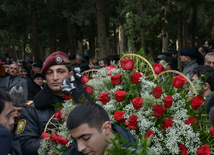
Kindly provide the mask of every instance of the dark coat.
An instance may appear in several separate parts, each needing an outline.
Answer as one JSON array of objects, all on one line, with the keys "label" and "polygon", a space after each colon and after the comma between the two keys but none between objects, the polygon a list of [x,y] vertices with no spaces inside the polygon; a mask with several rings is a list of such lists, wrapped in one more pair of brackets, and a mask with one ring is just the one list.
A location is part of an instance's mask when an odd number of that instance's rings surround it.
[{"label": "dark coat", "polygon": [[[21,149],[19,141],[13,141],[12,144],[12,155],[18,155],[22,155]],[[15,151],[15,154],[14,153]]]},{"label": "dark coat", "polygon": [[9,152],[11,148],[12,142],[12,136],[9,130],[4,127],[4,126],[0,124],[0,155],[8,155]]},{"label": "dark coat", "polygon": [[[59,102],[63,103],[64,99],[63,98],[55,95],[51,92],[50,88],[46,85],[43,90],[40,91],[34,98],[34,103],[30,105],[24,107],[24,108],[21,113],[20,118],[16,132],[15,139],[20,141],[20,143],[22,151],[22,155],[35,155],[39,154],[37,152],[40,146],[40,141],[41,141],[40,137],[43,132],[46,125],[49,120],[53,115],[56,111],[52,104]],[[25,123],[20,123],[23,122]],[[21,126],[19,125],[22,124]]]},{"label": "dark coat", "polygon": [[[28,85],[26,80],[18,76],[17,76],[13,82],[10,86],[9,90],[13,89],[12,88],[12,87],[17,86],[22,86],[23,90],[24,90],[24,94],[26,99],[28,98]],[[0,84],[4,85],[7,89],[8,87],[10,76],[8,76],[0,80]]]},{"label": "dark coat", "polygon": [[28,87],[28,100],[33,100],[34,96],[37,94],[41,91],[41,87],[38,85],[33,81]]},{"label": "dark coat", "polygon": [[[124,128],[114,124],[112,124],[112,130],[120,136],[124,138],[124,139],[130,143],[132,142],[136,142],[138,141],[137,138],[134,137],[130,132],[130,131]],[[74,140],[72,143],[72,147],[70,151],[65,152],[63,155],[84,155],[80,152],[78,152],[77,142]],[[131,146],[128,144],[125,144],[122,146],[127,148]]]}]

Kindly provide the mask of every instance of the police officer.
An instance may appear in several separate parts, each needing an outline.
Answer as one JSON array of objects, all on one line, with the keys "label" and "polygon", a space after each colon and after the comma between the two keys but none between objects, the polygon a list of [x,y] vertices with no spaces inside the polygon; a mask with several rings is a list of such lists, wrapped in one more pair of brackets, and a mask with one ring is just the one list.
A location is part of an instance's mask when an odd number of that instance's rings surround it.
[{"label": "police officer", "polygon": [[37,155],[37,152],[40,146],[40,137],[43,132],[46,125],[48,121],[57,110],[52,105],[56,103],[65,101],[62,97],[65,95],[61,91],[60,87],[64,79],[68,80],[69,77],[71,77],[73,72],[69,72],[69,60],[67,55],[62,52],[58,51],[51,54],[46,60],[40,73],[45,76],[46,80],[46,84],[42,90],[34,97],[34,102],[29,105],[24,107],[21,114],[19,122],[17,127],[15,139],[20,141],[21,146],[23,155]]}]

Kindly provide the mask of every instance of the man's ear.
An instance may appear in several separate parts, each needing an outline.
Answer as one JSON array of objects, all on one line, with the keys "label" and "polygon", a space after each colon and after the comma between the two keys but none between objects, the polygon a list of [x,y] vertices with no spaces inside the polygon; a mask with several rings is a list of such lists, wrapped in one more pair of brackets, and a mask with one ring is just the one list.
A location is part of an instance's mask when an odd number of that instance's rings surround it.
[{"label": "man's ear", "polygon": [[73,76],[74,74],[74,72],[72,71],[69,72],[69,77]]},{"label": "man's ear", "polygon": [[106,133],[104,134],[109,135],[111,132],[111,122],[109,121],[105,121],[107,122],[103,123],[101,130],[104,132],[102,133]]},{"label": "man's ear", "polygon": [[191,60],[189,56],[186,56],[188,60]]},{"label": "man's ear", "polygon": [[203,86],[204,88],[204,90],[206,90],[210,89],[210,87],[209,83],[205,82]]}]

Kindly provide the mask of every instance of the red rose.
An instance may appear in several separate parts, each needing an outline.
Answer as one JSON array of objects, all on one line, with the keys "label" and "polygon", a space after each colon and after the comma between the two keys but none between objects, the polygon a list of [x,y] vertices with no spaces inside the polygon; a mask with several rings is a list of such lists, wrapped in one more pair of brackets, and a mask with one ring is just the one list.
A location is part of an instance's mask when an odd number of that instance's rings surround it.
[{"label": "red rose", "polygon": [[55,132],[53,133],[52,133],[50,137],[50,141],[55,141],[56,143],[59,137]]},{"label": "red rose", "polygon": [[158,99],[159,98],[161,97],[162,91],[162,87],[158,86],[156,86],[153,90],[152,94],[153,94],[154,97]]},{"label": "red rose", "polygon": [[47,132],[43,132],[41,136],[39,137],[42,139],[49,138],[49,134]]},{"label": "red rose", "polygon": [[109,65],[105,67],[105,69],[110,71],[110,75],[111,74],[113,69],[117,69],[116,68],[114,65]]},{"label": "red rose", "polygon": [[127,92],[118,90],[116,91],[115,92],[115,100],[118,102],[122,102],[123,101],[126,94],[126,93]]},{"label": "red rose", "polygon": [[59,110],[55,113],[54,117],[58,120],[61,121],[62,119],[62,114],[61,110]]},{"label": "red rose", "polygon": [[198,154],[196,155],[210,155],[210,150],[209,146],[205,145],[203,145],[203,146],[198,148],[196,153]]},{"label": "red rose", "polygon": [[183,76],[179,75],[174,78],[172,83],[174,87],[179,88],[180,88],[184,85],[183,84],[187,82],[187,81]]},{"label": "red rose", "polygon": [[123,123],[125,121],[124,117],[125,113],[124,111],[115,111],[114,116],[114,117],[119,123]]},{"label": "red rose", "polygon": [[136,84],[140,83],[140,77],[142,77],[142,76],[139,72],[136,72],[132,73],[131,77],[131,81]]},{"label": "red rose", "polygon": [[159,105],[153,105],[152,108],[154,109],[153,114],[155,117],[159,118],[163,116],[163,112],[165,109],[163,106]]},{"label": "red rose", "polygon": [[120,74],[118,75],[111,76],[111,81],[114,85],[118,85],[121,84],[122,80],[121,77],[123,76]]},{"label": "red rose", "polygon": [[190,103],[192,108],[195,110],[196,110],[201,106],[203,105],[203,98],[200,96],[195,96],[195,97],[191,99]]},{"label": "red rose", "polygon": [[72,143],[70,143],[69,146],[69,148],[72,148]]},{"label": "red rose", "polygon": [[121,60],[121,65],[124,70],[133,70],[134,68],[134,60],[132,59],[123,59],[125,60]]},{"label": "red rose", "polygon": [[164,67],[160,64],[155,63],[153,66],[153,69],[156,74],[160,74],[163,70],[164,72]]},{"label": "red rose", "polygon": [[152,135],[153,137],[154,133],[152,130],[149,130],[145,136],[145,139],[147,139]]},{"label": "red rose", "polygon": [[86,87],[85,85],[85,88],[89,95],[93,93],[93,87],[91,85],[87,85]]},{"label": "red rose", "polygon": [[185,145],[181,144],[179,147],[179,150],[182,151],[182,155],[188,155],[187,152]]},{"label": "red rose", "polygon": [[87,75],[83,75],[81,78],[81,82],[84,84],[88,82],[89,81],[89,77]]},{"label": "red rose", "polygon": [[164,98],[164,107],[166,108],[170,108],[172,106],[172,102],[173,100],[172,95],[168,95],[168,96]]},{"label": "red rose", "polygon": [[165,118],[163,125],[162,123],[162,128],[165,130],[170,127],[172,127],[174,122],[172,120],[169,116],[166,120]]},{"label": "red rose", "polygon": [[136,97],[138,98],[134,98],[132,101],[133,107],[137,110],[138,110],[142,107],[143,99],[140,97]]},{"label": "red rose", "polygon": [[103,104],[107,104],[105,103],[109,102],[109,96],[108,98],[109,93],[107,92],[100,94],[98,100],[102,102]]},{"label": "red rose", "polygon": [[63,96],[63,99],[68,100],[72,99],[71,98],[71,95],[69,94],[67,94]]},{"label": "red rose", "polygon": [[210,133],[213,137],[214,135],[214,127],[210,128]]},{"label": "red rose", "polygon": [[190,123],[191,125],[193,120],[193,125],[196,125],[197,123],[197,119],[194,117],[188,117],[188,118],[185,122],[185,124],[189,125]]},{"label": "red rose", "polygon": [[137,125],[137,121],[138,117],[135,115],[133,115],[129,117],[129,123],[128,125],[126,121],[125,124],[126,125],[130,128],[132,129],[136,129]]},{"label": "red rose", "polygon": [[62,136],[60,136],[57,141],[57,143],[59,143],[63,145],[65,145],[69,142],[68,139]]}]

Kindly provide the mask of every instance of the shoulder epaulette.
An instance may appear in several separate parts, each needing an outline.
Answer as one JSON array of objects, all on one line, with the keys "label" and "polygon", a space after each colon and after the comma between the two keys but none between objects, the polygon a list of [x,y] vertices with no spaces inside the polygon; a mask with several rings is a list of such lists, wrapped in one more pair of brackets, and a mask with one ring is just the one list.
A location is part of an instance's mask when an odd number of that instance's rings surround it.
[{"label": "shoulder epaulette", "polygon": [[27,104],[27,108],[34,103],[33,101],[29,101]]}]

